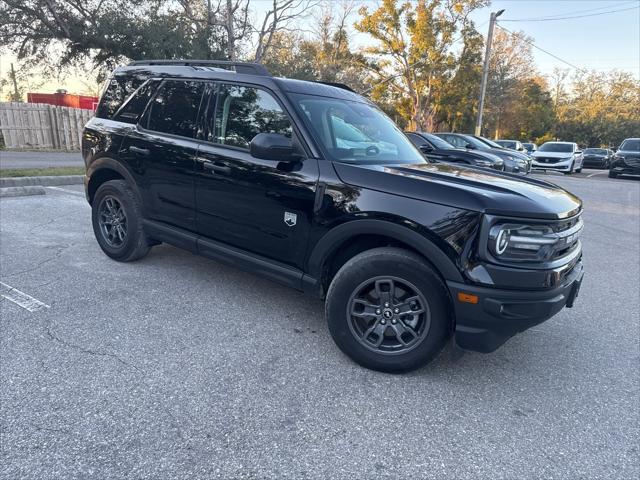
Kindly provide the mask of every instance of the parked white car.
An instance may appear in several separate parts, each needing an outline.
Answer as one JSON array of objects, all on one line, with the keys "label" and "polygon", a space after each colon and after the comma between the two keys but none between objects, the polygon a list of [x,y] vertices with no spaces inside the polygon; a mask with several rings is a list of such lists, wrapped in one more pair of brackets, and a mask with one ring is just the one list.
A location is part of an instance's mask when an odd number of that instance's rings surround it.
[{"label": "parked white car", "polygon": [[577,144],[573,142],[554,142],[545,143],[532,153],[532,169],[537,170],[553,170],[562,172],[568,174],[581,172],[583,167],[583,153],[579,148]]}]

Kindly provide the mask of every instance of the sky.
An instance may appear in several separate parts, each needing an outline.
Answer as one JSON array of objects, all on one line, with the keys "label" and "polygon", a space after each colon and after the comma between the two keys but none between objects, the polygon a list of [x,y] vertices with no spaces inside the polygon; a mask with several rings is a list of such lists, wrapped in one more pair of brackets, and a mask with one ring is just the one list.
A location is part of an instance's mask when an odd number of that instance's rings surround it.
[{"label": "sky", "polygon": [[[606,71],[614,69],[629,71],[640,79],[640,0],[493,0],[489,7],[474,12],[472,16],[480,32],[486,36],[490,12],[505,9],[499,20],[499,24],[512,31],[523,31],[532,38],[536,46],[558,57],[554,57],[536,48],[533,51],[537,70],[544,75],[549,75],[557,67],[571,70],[575,67],[590,70]],[[38,91],[52,92],[59,88],[64,88],[73,93],[85,92],[92,81],[69,78],[63,81],[47,81]],[[255,17],[260,18],[272,0],[250,0]],[[16,60],[7,55],[0,55],[0,77],[6,77],[10,62]],[[354,46],[365,46],[371,41],[367,35],[352,32]],[[376,7],[378,0],[361,0],[372,9]]]}]

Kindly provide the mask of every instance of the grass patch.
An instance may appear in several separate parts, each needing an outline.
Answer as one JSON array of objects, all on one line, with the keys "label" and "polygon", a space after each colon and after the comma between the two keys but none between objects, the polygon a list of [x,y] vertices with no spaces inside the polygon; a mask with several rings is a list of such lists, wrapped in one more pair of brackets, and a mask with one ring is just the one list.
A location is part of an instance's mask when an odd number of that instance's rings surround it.
[{"label": "grass patch", "polygon": [[53,167],[49,168],[19,169],[0,169],[0,177],[26,177],[49,176],[79,175],[84,175],[85,171],[84,167]]}]

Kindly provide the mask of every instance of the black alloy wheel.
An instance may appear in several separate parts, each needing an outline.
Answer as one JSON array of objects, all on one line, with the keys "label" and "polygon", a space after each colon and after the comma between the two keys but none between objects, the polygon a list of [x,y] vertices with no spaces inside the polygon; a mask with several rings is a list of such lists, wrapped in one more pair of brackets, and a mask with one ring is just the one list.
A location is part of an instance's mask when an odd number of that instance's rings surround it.
[{"label": "black alloy wheel", "polygon": [[120,248],[125,243],[127,236],[127,218],[123,206],[117,198],[111,195],[107,195],[102,199],[98,208],[98,220],[102,236],[109,246],[116,248]]},{"label": "black alloy wheel", "polygon": [[367,280],[355,289],[348,303],[347,316],[351,332],[359,343],[365,347],[378,353],[387,354],[405,353],[416,347],[427,335],[431,321],[431,315],[428,303],[417,287],[405,280],[394,277],[382,276]]}]

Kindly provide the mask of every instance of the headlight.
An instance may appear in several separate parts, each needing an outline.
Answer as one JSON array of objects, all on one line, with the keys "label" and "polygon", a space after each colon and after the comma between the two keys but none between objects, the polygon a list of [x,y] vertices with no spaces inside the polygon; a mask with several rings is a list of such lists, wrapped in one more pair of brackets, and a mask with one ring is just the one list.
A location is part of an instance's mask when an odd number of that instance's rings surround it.
[{"label": "headlight", "polygon": [[479,159],[475,161],[476,165],[481,166],[492,166],[493,164],[493,162],[486,160],[481,160]]},{"label": "headlight", "polygon": [[579,239],[583,225],[581,219],[565,231],[557,231],[550,226],[541,224],[533,224],[529,225],[512,223],[504,223],[495,225],[490,229],[488,246],[491,254],[497,259],[504,261],[536,261],[543,262],[553,259],[556,254],[565,250],[570,250]]}]

